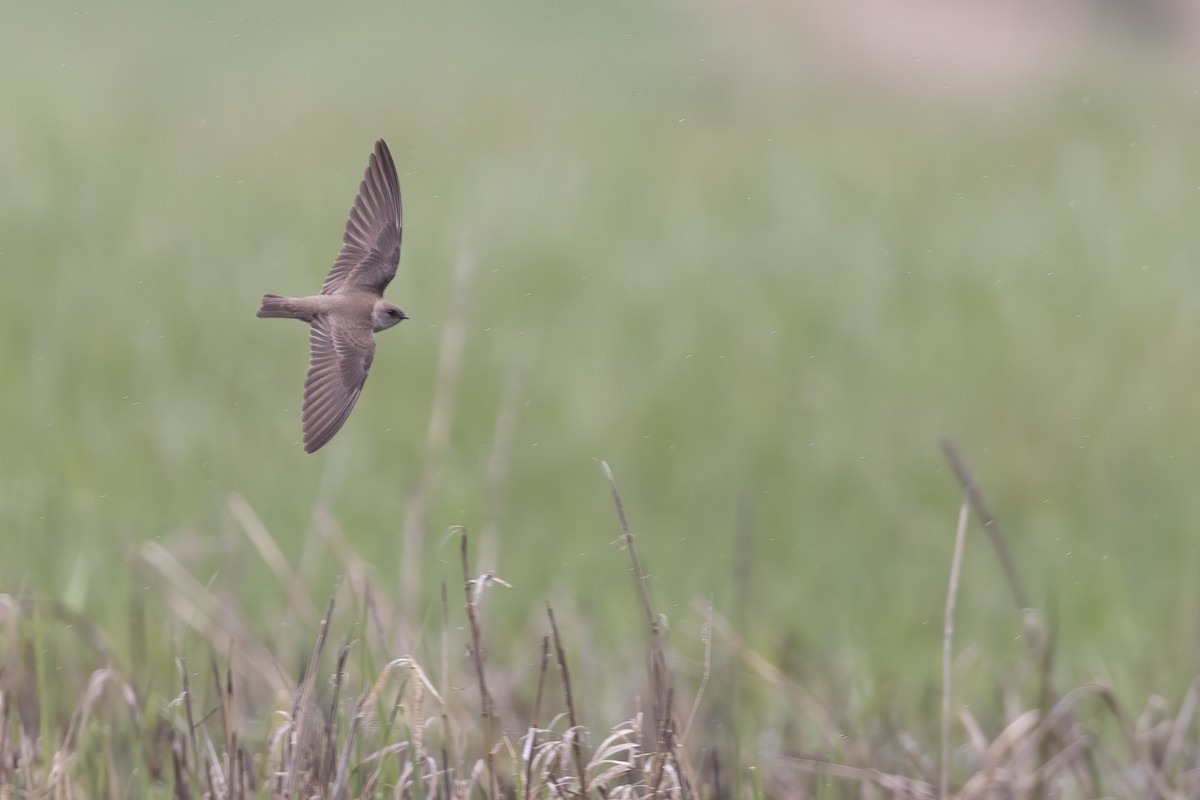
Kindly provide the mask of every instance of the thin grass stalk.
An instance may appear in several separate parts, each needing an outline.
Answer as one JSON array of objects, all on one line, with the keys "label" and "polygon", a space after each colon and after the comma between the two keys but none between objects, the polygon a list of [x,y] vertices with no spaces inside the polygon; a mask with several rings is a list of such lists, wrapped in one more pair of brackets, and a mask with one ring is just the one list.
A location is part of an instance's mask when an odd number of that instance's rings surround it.
[{"label": "thin grass stalk", "polygon": [[105,766],[105,784],[108,796],[114,798],[120,797],[126,794],[120,790],[120,781],[117,767],[113,752],[113,732],[111,727],[105,725],[102,730],[102,748],[103,762]]},{"label": "thin grass stalk", "polygon": [[225,783],[232,785],[232,760],[234,750],[232,740],[232,686],[231,673],[224,687],[220,670],[215,657],[211,657],[210,662],[216,695],[218,699],[217,710],[220,716],[224,741],[224,752],[220,764]]},{"label": "thin grass stalk", "polygon": [[333,800],[338,800],[344,793],[347,787],[350,771],[349,760],[355,744],[358,731],[368,703],[373,702],[371,698],[372,692],[368,692],[362,696],[356,706],[338,764],[333,785],[330,796]]},{"label": "thin grass stalk", "polygon": [[[664,719],[671,714],[671,709],[666,706],[666,695],[668,691],[668,675],[660,637],[660,624],[650,601],[645,575],[638,558],[630,528],[612,470],[606,461],[600,461],[601,468],[608,480],[622,531],[622,538],[629,554],[635,579],[648,627],[649,673],[653,703],[653,727],[661,732]],[[664,744],[661,740],[655,746],[661,751]]]},{"label": "thin grass stalk", "polygon": [[944,617],[942,661],[941,736],[939,791],[939,797],[944,799],[949,798],[949,737],[951,714],[952,684],[952,657],[954,630],[954,615],[959,585],[969,507],[969,499],[965,495],[959,509]]},{"label": "thin grass stalk", "polygon": [[[660,744],[657,755],[654,761],[655,767],[651,784],[651,797],[657,797],[661,786],[665,767],[671,750],[672,728],[672,721],[669,712],[662,721],[658,736]],[[673,687],[667,687],[667,707],[669,708],[673,698]]]},{"label": "thin grass stalk", "polygon": [[337,714],[346,663],[352,646],[347,641],[339,650],[332,694],[325,719],[322,740],[325,744],[325,750],[320,771],[324,783],[335,774],[336,762]]},{"label": "thin grass stalk", "polygon": [[234,726],[234,705],[235,699],[232,675],[232,666],[233,654],[231,650],[227,655],[227,665],[225,675],[225,687],[223,709],[223,720],[226,733],[225,739],[227,751],[225,758],[227,779],[232,785],[236,780],[236,769],[237,735]]},{"label": "thin grass stalk", "polygon": [[615,480],[614,474],[606,461],[601,461],[600,466],[609,482],[612,495],[619,519],[623,541],[629,549],[631,559],[644,614],[651,632],[656,634],[658,630],[658,622],[654,614],[649,597],[644,574],[635,550],[633,546],[633,539],[621,498]]},{"label": "thin grass stalk", "polygon": [[224,755],[225,760],[228,765],[227,783],[229,788],[229,795],[232,800],[240,800],[241,796],[237,758],[238,754],[237,750],[238,746],[236,730],[229,737],[232,750]]},{"label": "thin grass stalk", "polygon": [[256,794],[257,789],[257,784],[255,780],[251,759],[244,748],[240,747],[239,750],[240,779],[242,787],[243,796]]},{"label": "thin grass stalk", "polygon": [[199,769],[201,764],[197,739],[189,677],[186,666],[186,660],[181,657],[176,659],[177,668],[180,672],[182,684],[182,692],[188,729],[188,737],[191,747],[193,768]]},{"label": "thin grass stalk", "polygon": [[[733,589],[730,618],[736,630],[746,630],[750,606],[755,546],[755,522],[750,492],[742,490],[738,501],[734,534],[734,560],[732,580]],[[753,723],[747,718],[746,688],[742,670],[737,667],[737,652],[722,660],[723,683],[727,686],[728,702],[717,707],[726,715],[725,725],[732,754],[729,770],[732,778],[741,777],[743,759],[741,730],[751,730]],[[720,791],[720,782],[714,784],[714,791]],[[735,788],[731,779],[731,791]]]},{"label": "thin grass stalk", "polygon": [[336,584],[330,596],[325,614],[321,622],[316,642],[304,677],[294,699],[288,743],[291,757],[287,765],[287,774],[284,792],[289,797],[294,795],[301,761],[304,755],[303,751],[304,737],[307,732],[319,663],[328,635],[330,622],[334,608],[338,588]]},{"label": "thin grass stalk", "polygon": [[943,452],[962,487],[1000,562],[1013,597],[1019,611],[1031,608],[1027,595],[1018,577],[1013,560],[998,522],[987,506],[977,484],[955,445],[948,439],[943,439],[941,443]]},{"label": "thin grass stalk", "polygon": [[714,748],[710,751],[710,761],[712,773],[712,780],[711,785],[713,793],[718,796],[722,794],[722,778],[719,751]]},{"label": "thin grass stalk", "polygon": [[[30,715],[30,726],[26,734],[28,745],[25,755],[25,774],[33,774],[33,764],[43,752],[43,742],[48,746],[53,727],[42,719],[43,711],[51,708],[52,693],[47,678],[49,670],[46,641],[47,627],[41,604],[35,604],[31,610],[31,636],[24,642],[27,666],[32,661],[32,669],[22,668],[22,678],[26,683],[22,688],[23,700],[34,703],[35,713]],[[32,688],[27,683],[31,678],[33,682]]]},{"label": "thin grass stalk", "polygon": [[550,644],[548,636],[542,636],[542,652],[536,693],[532,709],[528,737],[525,747],[526,753],[525,764],[525,784],[523,788],[523,800],[529,800],[532,782],[534,756],[536,749],[540,711],[548,665]]},{"label": "thin grass stalk", "polygon": [[679,741],[680,746],[684,746],[696,717],[711,673],[712,635],[714,609],[711,595],[705,622],[702,627],[701,638],[705,649],[702,674],[701,680],[682,734]]},{"label": "thin grass stalk", "polygon": [[413,692],[408,713],[410,723],[408,728],[410,741],[412,746],[410,751],[411,755],[408,766],[412,773],[414,791],[421,788],[426,755],[425,744],[424,685],[418,681],[413,684]]},{"label": "thin grass stalk", "polygon": [[216,751],[211,736],[205,731],[205,750],[207,757],[208,772],[210,783],[210,797],[229,797],[229,786],[221,766],[221,758]]},{"label": "thin grass stalk", "polygon": [[568,720],[570,729],[574,734],[572,740],[572,750],[580,786],[580,794],[586,795],[587,791],[586,773],[580,740],[580,733],[570,681],[569,671],[552,607],[547,602],[546,607],[550,624],[555,652],[559,666],[568,713]]},{"label": "thin grass stalk", "polygon": [[[441,748],[442,761],[441,770],[443,797],[449,800],[453,799],[451,769],[444,738]],[[449,739],[449,734],[445,737]]]},{"label": "thin grass stalk", "polygon": [[[1055,650],[1057,623],[1057,608],[1052,594],[1048,603],[1047,621],[1045,635],[1041,637],[1039,644],[1041,650],[1039,662],[1039,710],[1043,713],[1055,703],[1053,683],[1053,665]],[[1043,765],[1051,760],[1056,741],[1063,747],[1070,747],[1071,743],[1057,727],[1045,731],[1045,736],[1038,742],[1039,748],[1037,763]],[[1046,790],[1039,776],[1044,773],[1039,768],[1035,773],[1035,781],[1031,794],[1037,800],[1046,796]]]},{"label": "thin grass stalk", "polygon": [[466,603],[466,608],[470,629],[472,645],[472,658],[480,688],[481,702],[481,712],[484,730],[485,746],[485,754],[489,785],[489,796],[493,798],[497,797],[497,779],[494,768],[494,710],[491,697],[487,687],[486,678],[483,665],[484,657],[481,631],[477,613],[477,596],[481,593],[482,585],[476,586],[476,581],[469,579],[468,534],[465,529],[461,529],[461,544],[460,548]]},{"label": "thin grass stalk", "polygon": [[1164,753],[1162,761],[1164,769],[1168,771],[1173,771],[1183,749],[1187,729],[1195,715],[1200,695],[1200,678],[1194,678],[1186,693],[1180,710],[1173,721],[1172,727]]},{"label": "thin grass stalk", "polygon": [[[440,657],[441,661],[440,680],[441,694],[443,698],[449,697],[450,666],[450,630],[449,609],[447,584],[443,578],[440,585],[442,628],[440,644]],[[443,771],[448,775],[445,779],[447,792],[446,797],[450,798],[448,776],[451,762],[457,767],[460,762],[460,756],[455,747],[448,752],[446,742],[450,741],[453,747],[453,738],[450,734],[449,710],[444,702],[441,707],[443,735],[441,750]]]},{"label": "thin grass stalk", "polygon": [[[407,676],[400,680],[395,693],[394,698],[387,716],[386,723],[381,735],[381,741],[389,740],[396,725],[396,720],[403,705],[403,698],[409,682],[409,677]],[[382,690],[378,695],[382,696]],[[383,703],[378,703],[381,707]]]},{"label": "thin grass stalk", "polygon": [[213,757],[215,757],[215,752],[210,755],[211,745],[211,739],[206,736],[205,739],[204,759],[202,763],[204,773],[209,789],[209,797],[218,797],[216,780],[213,773]]},{"label": "thin grass stalk", "polygon": [[172,734],[171,751],[172,766],[175,779],[173,789],[175,800],[188,800],[192,797],[187,772],[183,762],[183,754],[186,752],[184,746],[180,744],[177,734],[173,730]]}]

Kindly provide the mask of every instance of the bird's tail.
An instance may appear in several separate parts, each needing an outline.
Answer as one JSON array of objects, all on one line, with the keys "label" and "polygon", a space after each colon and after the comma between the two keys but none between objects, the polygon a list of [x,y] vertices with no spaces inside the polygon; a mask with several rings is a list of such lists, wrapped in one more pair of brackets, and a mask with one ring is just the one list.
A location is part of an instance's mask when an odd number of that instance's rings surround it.
[{"label": "bird's tail", "polygon": [[295,306],[293,299],[275,294],[265,294],[262,298],[261,306],[256,316],[260,318],[301,318],[298,310]]}]

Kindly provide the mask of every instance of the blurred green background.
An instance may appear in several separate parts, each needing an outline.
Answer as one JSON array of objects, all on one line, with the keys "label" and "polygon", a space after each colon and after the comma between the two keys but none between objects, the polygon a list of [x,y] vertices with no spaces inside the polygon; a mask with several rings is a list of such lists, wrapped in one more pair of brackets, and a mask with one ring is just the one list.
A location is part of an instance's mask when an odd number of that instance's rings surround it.
[{"label": "blurred green background", "polygon": [[[640,613],[599,458],[614,468],[658,605],[680,650],[697,654],[695,598],[709,598],[763,653],[874,697],[920,691],[935,679],[958,488],[937,447],[941,435],[957,440],[1005,528],[1034,604],[1056,613],[1060,663],[1071,680],[1097,675],[1127,690],[1177,692],[1193,677],[1200,641],[1200,518],[1198,199],[1200,180],[1194,50],[1158,29],[1091,18],[1013,21],[1012,48],[985,18],[919,41],[913,29],[816,5],[529,2],[510,3],[302,4],[27,4],[9,8],[1,39],[0,332],[0,511],[3,591],[58,598],[121,637],[135,592],[154,607],[158,590],[126,565],[143,541],[159,539],[209,585],[242,598],[267,631],[288,614],[287,599],[243,539],[225,506],[231,492],[244,496],[295,564],[319,506],[331,511],[388,594],[399,595],[404,512],[422,468],[439,348],[459,255],[476,259],[456,415],[425,523],[422,619],[433,619],[439,580],[460,581],[450,526],[498,523],[479,544],[484,564],[515,585],[488,601],[494,651],[537,653],[543,599],[574,612],[598,647],[639,646]],[[401,172],[407,226],[400,272],[388,292],[414,319],[382,336],[364,397],[339,437],[314,457],[299,448],[299,397],[308,352],[301,325],[254,318],[260,293],[315,293],[331,263],[373,140],[387,139]],[[1019,622],[995,561],[976,527],[967,543],[959,648],[978,647],[993,678],[1020,655]],[[496,503],[488,491],[498,412],[511,381],[516,414]],[[326,595],[340,564],[313,557],[302,568],[316,598]]]}]

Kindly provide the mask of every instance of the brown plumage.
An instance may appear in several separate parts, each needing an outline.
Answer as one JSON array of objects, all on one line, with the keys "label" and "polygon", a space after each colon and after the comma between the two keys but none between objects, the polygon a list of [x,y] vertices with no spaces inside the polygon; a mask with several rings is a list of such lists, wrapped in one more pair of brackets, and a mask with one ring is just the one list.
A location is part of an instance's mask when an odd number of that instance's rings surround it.
[{"label": "brown plumage", "polygon": [[343,243],[319,295],[295,298],[264,294],[257,317],[299,319],[310,324],[310,363],[305,383],[302,416],[305,452],[312,453],[327,443],[344,424],[359,397],[373,359],[375,347],[374,334],[409,318],[400,308],[382,298],[382,293],[395,275],[399,260],[402,232],[402,205],[394,161],[384,141],[378,140],[347,221]]}]

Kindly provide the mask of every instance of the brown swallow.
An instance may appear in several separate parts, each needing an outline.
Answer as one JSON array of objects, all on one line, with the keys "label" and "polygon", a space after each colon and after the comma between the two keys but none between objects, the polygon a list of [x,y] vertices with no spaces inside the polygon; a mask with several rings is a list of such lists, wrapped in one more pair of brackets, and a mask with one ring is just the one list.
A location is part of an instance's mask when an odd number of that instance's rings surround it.
[{"label": "brown swallow", "polygon": [[295,318],[310,324],[310,361],[304,388],[302,415],[304,450],[311,454],[327,443],[344,424],[359,397],[373,359],[375,347],[374,334],[409,318],[404,311],[381,296],[398,270],[402,233],[401,197],[395,164],[384,140],[378,140],[347,221],[342,247],[318,295],[295,298],[266,293],[256,316],[263,318]]}]

